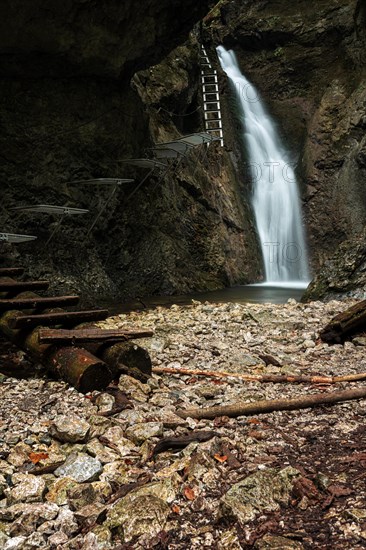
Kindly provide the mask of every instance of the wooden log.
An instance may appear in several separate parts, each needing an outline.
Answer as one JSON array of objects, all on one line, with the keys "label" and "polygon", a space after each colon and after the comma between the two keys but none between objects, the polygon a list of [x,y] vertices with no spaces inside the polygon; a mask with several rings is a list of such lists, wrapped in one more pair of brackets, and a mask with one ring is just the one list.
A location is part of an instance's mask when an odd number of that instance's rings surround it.
[{"label": "wooden log", "polygon": [[353,335],[366,329],[366,299],[349,308],[345,311],[337,315],[321,330],[320,335],[321,340],[328,343],[342,343]]},{"label": "wooden log", "polygon": [[108,316],[108,310],[92,310],[72,312],[60,312],[29,315],[21,315],[9,321],[10,325],[10,328],[15,329],[30,328],[43,325],[50,325],[75,324],[87,321],[98,321],[106,319]]},{"label": "wooden log", "polygon": [[38,337],[38,329],[34,330],[29,334],[25,336],[22,331],[11,328],[11,321],[20,314],[16,311],[9,311],[0,316],[0,331],[4,333],[9,339],[28,353],[30,357],[44,365],[46,369],[50,371],[56,376],[61,378],[82,392],[88,392],[97,389],[103,389],[112,381],[113,375],[110,368],[101,359],[94,356],[87,350],[71,346],[58,347],[50,345],[39,344]]},{"label": "wooden log", "polygon": [[76,305],[80,298],[77,296],[59,296],[55,297],[41,297],[33,298],[35,297],[26,298],[0,299],[0,312],[14,309],[18,310],[29,309],[43,309],[51,307],[67,306]]},{"label": "wooden log", "polygon": [[[132,342],[127,341],[118,343],[110,342],[98,343],[88,342],[84,342],[84,347],[107,363],[112,370],[115,379],[121,374],[126,374],[146,383],[152,372],[152,366],[151,359],[147,350]],[[99,328],[97,325],[82,324],[74,328],[81,329]],[[148,335],[151,336],[150,330]]]},{"label": "wooden log", "polygon": [[7,276],[19,276],[23,274],[24,273],[24,269],[20,267],[14,267],[12,268],[8,267],[6,268],[0,268],[0,277]]},{"label": "wooden log", "polygon": [[268,413],[281,410],[295,410],[307,408],[325,404],[332,404],[345,401],[357,399],[366,398],[366,387],[337,392],[315,394],[298,397],[293,399],[262,400],[251,403],[239,403],[231,405],[202,408],[195,408],[183,410],[177,410],[176,414],[182,418],[209,419],[213,419],[220,416],[225,416],[234,417]]},{"label": "wooden log", "polygon": [[151,376],[152,368],[152,363],[148,351],[134,343],[129,342],[125,342],[109,346],[102,346],[96,349],[94,353],[110,366],[115,376],[121,373],[125,373],[140,379],[146,382],[146,378]]},{"label": "wooden log", "polygon": [[[21,312],[14,310],[10,310],[0,315],[0,330],[13,342],[23,349],[35,360],[42,363],[49,370],[61,377],[81,391],[90,391],[94,389],[104,389],[112,380],[115,376],[127,369],[129,374],[145,381],[148,376],[146,372],[151,376],[151,361],[148,353],[137,345],[129,342],[118,344],[86,344],[89,349],[80,349],[72,346],[68,347],[39,343],[39,332],[43,327],[38,327],[29,333],[10,327],[10,324],[15,325],[14,320],[22,316]],[[39,299],[37,295],[31,292],[25,292],[17,296],[18,299]],[[112,367],[108,367],[102,356],[106,357]],[[130,370],[126,364],[132,365]],[[77,350],[75,354],[70,350]],[[94,355],[98,351],[98,358]],[[65,353],[65,360],[61,359]],[[138,371],[140,367],[144,372]],[[58,354],[59,349],[62,356]]]},{"label": "wooden log", "polygon": [[97,358],[85,349],[69,346],[70,347],[53,348],[50,353],[45,356],[44,365],[58,377],[72,385],[81,392],[86,393],[95,390],[104,389],[111,381],[113,377],[111,371],[103,361]]},{"label": "wooden log", "polygon": [[49,281],[14,281],[10,282],[0,278],[0,292],[8,292],[17,294],[17,293],[28,290],[46,290],[49,286]]},{"label": "wooden log", "polygon": [[74,345],[78,343],[110,343],[116,343],[120,341],[125,341],[140,338],[149,337],[153,335],[153,331],[149,330],[127,330],[123,329],[115,330],[110,330],[95,328],[86,328],[82,329],[75,329],[71,330],[61,329],[40,329],[38,333],[39,335],[39,342],[43,344],[46,343]]},{"label": "wooden log", "polygon": [[169,374],[189,376],[202,376],[222,378],[235,378],[249,382],[272,383],[299,383],[322,384],[333,384],[341,382],[349,382],[366,380],[366,373],[362,373],[340,376],[331,376],[333,377],[316,375],[312,376],[302,375],[254,375],[234,373],[218,371],[206,371],[191,369],[164,367],[153,367],[152,372],[156,374]]}]

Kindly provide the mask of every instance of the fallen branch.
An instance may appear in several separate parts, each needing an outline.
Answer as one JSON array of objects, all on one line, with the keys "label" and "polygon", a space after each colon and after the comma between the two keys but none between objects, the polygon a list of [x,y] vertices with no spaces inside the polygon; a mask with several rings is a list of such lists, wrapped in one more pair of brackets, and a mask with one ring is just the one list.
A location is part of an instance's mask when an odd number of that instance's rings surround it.
[{"label": "fallen branch", "polygon": [[177,415],[183,418],[189,417],[199,419],[212,419],[221,416],[235,417],[266,413],[282,410],[294,410],[317,406],[324,404],[331,404],[351,400],[358,399],[366,397],[366,387],[356,389],[338,392],[314,394],[287,400],[288,399],[270,400],[262,400],[251,403],[242,403],[225,406],[219,406],[204,408],[196,408],[176,411]]},{"label": "fallen branch", "polygon": [[218,371],[207,371],[188,369],[165,367],[153,367],[152,372],[156,374],[173,374],[195,376],[202,376],[222,378],[236,378],[247,381],[266,383],[299,383],[322,384],[333,384],[341,382],[348,382],[366,380],[366,373],[361,373],[349,375],[329,377],[327,376],[279,375],[254,375],[234,373]]},{"label": "fallen branch", "polygon": [[320,335],[321,340],[328,343],[341,343],[355,334],[366,329],[366,300],[364,300],[347,309],[347,310],[337,315],[321,330]]}]

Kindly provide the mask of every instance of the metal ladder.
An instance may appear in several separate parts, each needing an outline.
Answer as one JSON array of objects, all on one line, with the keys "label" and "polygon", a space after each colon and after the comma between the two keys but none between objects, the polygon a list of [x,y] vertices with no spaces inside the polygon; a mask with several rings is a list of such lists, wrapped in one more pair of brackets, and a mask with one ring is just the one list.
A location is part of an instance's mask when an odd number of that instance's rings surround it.
[{"label": "metal ladder", "polygon": [[218,82],[217,70],[213,68],[203,45],[201,45],[201,54],[200,58],[201,72],[201,80],[203,97],[205,130],[212,135],[218,138],[222,147],[224,145],[222,121],[220,100]]}]

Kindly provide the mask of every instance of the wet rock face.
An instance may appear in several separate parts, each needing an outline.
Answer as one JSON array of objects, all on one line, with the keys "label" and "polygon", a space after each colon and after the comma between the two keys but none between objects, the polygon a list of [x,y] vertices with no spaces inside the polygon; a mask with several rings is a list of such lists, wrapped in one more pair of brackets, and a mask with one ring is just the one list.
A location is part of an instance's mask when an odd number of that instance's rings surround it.
[{"label": "wet rock face", "polygon": [[361,231],[366,221],[366,195],[364,191],[365,171],[365,130],[366,70],[363,52],[366,44],[365,7],[359,0],[324,0],[315,7],[305,0],[294,3],[283,0],[277,2],[235,1],[221,3],[221,10],[216,10],[207,21],[207,38],[216,44],[220,42],[236,51],[242,68],[248,78],[256,85],[278,123],[302,187],[304,210],[313,268],[318,269],[342,241]]},{"label": "wet rock face", "polygon": [[287,504],[289,500],[293,481],[296,477],[300,475],[296,469],[289,467],[279,472],[272,469],[257,473],[234,485],[230,489],[222,498],[220,503],[221,507],[220,511],[223,517],[235,517],[243,524],[253,520],[259,512],[268,511],[272,511],[278,509],[280,504]]},{"label": "wet rock face", "polygon": [[364,230],[361,234],[343,242],[329,260],[327,260],[322,268],[317,274],[310,284],[303,297],[303,301],[307,301],[317,299],[327,300],[336,298],[353,297],[360,299],[366,299],[366,233]]},{"label": "wet rock face", "polygon": [[73,75],[93,75],[103,77],[117,78],[121,76],[131,76],[137,70],[156,62],[177,45],[182,42],[196,21],[206,13],[209,1],[193,2],[148,0],[140,4],[129,0],[122,2],[110,0],[101,4],[90,0],[55,0],[47,9],[41,0],[21,0],[4,5],[0,10],[1,30],[0,48],[2,72],[16,76],[33,78],[46,75],[58,78]]}]

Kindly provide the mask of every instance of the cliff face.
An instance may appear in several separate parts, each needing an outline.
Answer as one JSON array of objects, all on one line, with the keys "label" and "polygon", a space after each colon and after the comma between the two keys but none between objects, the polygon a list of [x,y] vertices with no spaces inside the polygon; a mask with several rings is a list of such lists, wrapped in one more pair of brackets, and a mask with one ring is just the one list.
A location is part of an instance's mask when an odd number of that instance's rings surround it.
[{"label": "cliff face", "polygon": [[209,0],[199,2],[176,0],[146,0],[142,2],[110,0],[99,2],[92,0],[56,0],[46,3],[41,0],[5,0],[0,7],[0,55],[2,76],[12,75],[32,79],[43,76],[68,79],[84,76],[119,78],[130,78],[136,71],[159,61],[176,46],[183,42],[195,23],[207,13]]},{"label": "cliff face", "polygon": [[[188,292],[192,289],[211,289],[259,280],[261,273],[261,264],[252,216],[248,204],[248,191],[235,169],[226,147],[222,148],[217,142],[207,147],[203,146],[188,155],[186,159],[163,177],[161,191],[150,211],[150,228],[145,231],[149,236],[145,244],[161,258],[156,257],[156,265],[161,264],[164,275],[164,292],[172,292],[176,287],[181,292]],[[192,38],[187,44],[175,50],[159,65],[137,74],[132,82],[147,110],[149,117],[149,129],[154,142],[158,143],[203,129],[201,91],[198,87],[199,79],[199,44]]]},{"label": "cliff face", "polygon": [[[193,39],[181,46],[195,22],[206,13],[211,2],[172,1],[122,2],[115,0],[99,3],[89,0],[56,0],[47,6],[39,0],[17,0],[0,6],[0,31],[1,202],[1,231],[37,234],[36,242],[13,247],[1,244],[3,263],[20,262],[36,276],[51,276],[54,286],[82,292],[87,296],[128,297],[140,294],[186,292],[260,280],[259,252],[247,198],[251,190],[245,162],[239,150],[235,120],[226,102],[223,115],[226,130],[224,150],[216,145],[193,154],[165,176],[155,172],[134,192],[146,172],[118,163],[118,159],[146,156],[154,143],[203,129],[202,108],[198,87],[199,77],[198,48]],[[341,242],[362,230],[366,220],[366,196],[364,189],[366,167],[365,116],[366,93],[365,64],[365,5],[359,0],[321,0],[315,7],[305,0],[294,3],[283,0],[221,0],[206,19],[202,34],[213,60],[218,43],[235,49],[244,72],[257,86],[273,114],[296,167],[301,187],[313,269],[318,270]],[[68,217],[47,246],[47,239],[59,220],[43,214],[12,214],[10,207],[41,202],[90,209],[86,216]],[[87,232],[111,189],[104,187],[83,186],[66,182],[97,177],[134,177],[136,182],[120,186],[90,234]],[[222,97],[231,100],[225,77],[221,75]]]},{"label": "cliff face", "polygon": [[303,301],[318,300],[342,299],[344,297],[352,297],[360,299],[366,299],[366,230],[364,229],[361,233],[341,243],[335,253],[327,260],[311,282],[302,299]]},{"label": "cliff face", "polygon": [[[202,130],[203,124],[197,86],[199,81],[198,46],[192,43],[175,51],[160,65],[147,69],[164,58],[176,45],[183,42],[196,21],[207,12],[209,2],[149,0],[143,3],[112,0],[103,3],[85,0],[57,0],[49,5],[37,0],[8,2],[0,8],[0,114],[2,121],[1,148],[1,231],[34,234],[39,238],[32,243],[13,246],[0,243],[3,263],[22,263],[33,276],[50,277],[54,288],[82,292],[85,297],[121,298],[154,293],[186,292],[221,287],[258,278],[259,270],[254,231],[228,156],[223,150],[202,148],[165,176],[155,172],[137,189],[146,172],[120,163],[119,159],[145,156],[154,143],[175,137],[179,134]],[[11,207],[41,203],[90,209],[87,215],[66,217],[48,245],[47,241],[59,219],[45,214],[13,213]],[[105,186],[88,186],[67,182],[98,177],[135,177],[135,183],[120,185],[90,235],[88,231],[111,190]]]},{"label": "cliff face", "polygon": [[366,83],[366,47],[365,4],[357,0],[322,0],[316,4],[303,0],[297,2],[256,0],[222,0],[206,19],[205,39],[212,44],[222,43],[236,52],[243,70],[249,79],[257,86],[278,123],[285,142],[296,165],[296,171],[301,183],[304,211],[313,270],[318,270],[342,241],[361,231],[366,221],[365,165],[366,147],[365,127]]}]

